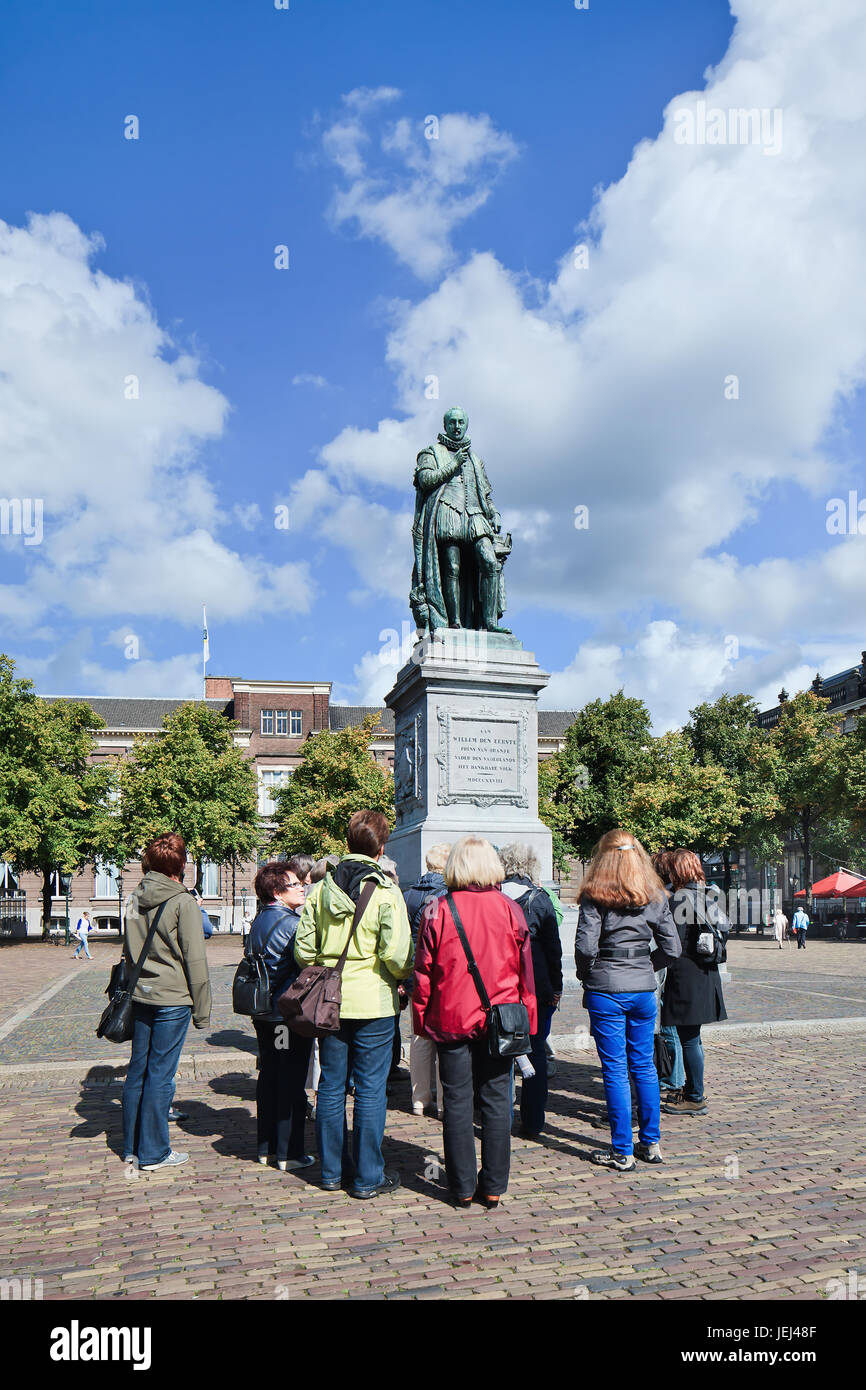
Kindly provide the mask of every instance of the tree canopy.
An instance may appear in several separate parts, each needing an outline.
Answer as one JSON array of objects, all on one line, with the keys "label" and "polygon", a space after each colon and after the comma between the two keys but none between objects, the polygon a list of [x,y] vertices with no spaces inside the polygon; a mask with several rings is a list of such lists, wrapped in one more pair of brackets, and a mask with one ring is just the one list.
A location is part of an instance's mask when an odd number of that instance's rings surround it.
[{"label": "tree canopy", "polygon": [[345,831],[349,819],[354,812],[363,809],[381,810],[394,825],[394,778],[376,763],[369,750],[373,732],[379,721],[378,713],[366,715],[362,726],[319,732],[305,743],[302,760],[285,787],[273,793],[277,808],[272,848],[288,854],[302,852],[321,857],[328,853],[346,853]]}]

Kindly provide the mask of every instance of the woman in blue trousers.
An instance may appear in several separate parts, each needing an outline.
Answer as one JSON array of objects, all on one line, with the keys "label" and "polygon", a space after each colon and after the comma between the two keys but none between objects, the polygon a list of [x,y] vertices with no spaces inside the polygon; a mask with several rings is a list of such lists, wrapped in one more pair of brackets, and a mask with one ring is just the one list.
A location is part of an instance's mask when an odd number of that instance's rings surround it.
[{"label": "woman in blue trousers", "polygon": [[[591,1153],[592,1162],[624,1171],[635,1168],[635,1155],[652,1164],[661,1163],[659,1083],[652,1052],[656,1013],[656,981],[654,971],[680,955],[681,942],[672,917],[665,889],[639,840],[619,829],[607,832],[599,842],[579,892],[580,912],[575,941],[575,962],[600,1059],[613,1148]],[[636,1150],[632,1138],[630,1078],[636,1087],[639,1121],[639,1140]]]}]

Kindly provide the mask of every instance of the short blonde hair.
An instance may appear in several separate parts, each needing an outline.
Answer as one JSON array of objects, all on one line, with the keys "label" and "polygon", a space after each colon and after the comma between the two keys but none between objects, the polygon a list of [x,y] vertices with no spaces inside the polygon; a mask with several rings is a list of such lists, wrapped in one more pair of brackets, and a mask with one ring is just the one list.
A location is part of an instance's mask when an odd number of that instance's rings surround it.
[{"label": "short blonde hair", "polygon": [[438,843],[431,846],[426,853],[425,860],[426,867],[429,872],[443,873],[451,851],[451,845],[446,843]]},{"label": "short blonde hair", "polygon": [[445,866],[444,877],[450,890],[472,886],[487,887],[500,884],[504,877],[504,870],[498,854],[492,844],[482,836],[468,835],[458,840],[451,849]]}]

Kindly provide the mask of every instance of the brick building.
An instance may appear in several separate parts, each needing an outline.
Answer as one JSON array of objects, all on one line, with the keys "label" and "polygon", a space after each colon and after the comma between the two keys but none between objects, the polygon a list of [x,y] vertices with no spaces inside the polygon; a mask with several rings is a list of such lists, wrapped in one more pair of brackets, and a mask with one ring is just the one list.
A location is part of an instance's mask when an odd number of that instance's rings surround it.
[{"label": "brick building", "polygon": [[[394,726],[392,711],[384,708],[335,705],[330,702],[331,682],[246,680],[210,675],[206,682],[206,705],[238,723],[234,740],[255,763],[258,781],[258,811],[266,825],[274,813],[273,790],[285,784],[301,760],[304,742],[323,730],[360,725],[367,714],[380,713],[370,750],[381,766],[393,770]],[[82,697],[104,721],[105,727],[95,731],[94,761],[129,752],[135,736],[158,737],[164,717],[188,701],[178,699],[111,697]],[[86,907],[97,930],[117,931],[121,920],[123,902],[141,879],[141,864],[133,860],[125,865],[89,865],[73,876],[69,889],[69,914],[72,927]],[[240,930],[244,916],[251,916],[255,909],[253,882],[257,864],[239,862],[233,865],[204,864],[203,894],[206,910],[218,931]],[[28,872],[16,876],[13,867],[0,861],[0,916],[7,928],[17,921],[16,935],[26,927],[29,936],[41,933],[41,878]],[[539,711],[538,757],[543,758],[560,749],[574,712]],[[52,925],[60,930],[66,922],[66,902],[60,874],[56,874],[52,902]],[[194,867],[189,864],[186,876],[187,887],[194,883]]]}]

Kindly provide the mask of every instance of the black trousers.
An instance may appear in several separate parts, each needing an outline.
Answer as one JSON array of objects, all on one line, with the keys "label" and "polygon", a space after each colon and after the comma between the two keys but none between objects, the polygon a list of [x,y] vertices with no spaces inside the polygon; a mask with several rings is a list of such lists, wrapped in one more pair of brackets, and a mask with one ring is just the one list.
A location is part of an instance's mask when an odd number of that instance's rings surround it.
[{"label": "black trousers", "polygon": [[[486,1036],[479,1039],[437,1045],[444,1106],[444,1149],[447,1179],[452,1195],[463,1198],[472,1196],[477,1186],[485,1195],[500,1196],[506,1191],[510,1167],[512,1112],[512,1060],[490,1056]],[[473,1122],[474,1092],[481,1112],[481,1170],[477,1173]]]},{"label": "black trousers", "polygon": [[[306,1112],[305,1083],[313,1040],[301,1037],[281,1024],[253,1019],[259,1046],[260,1064],[256,1089],[258,1149],[276,1155],[277,1160],[294,1159],[303,1156]],[[278,1041],[289,1045],[277,1047]]]}]

